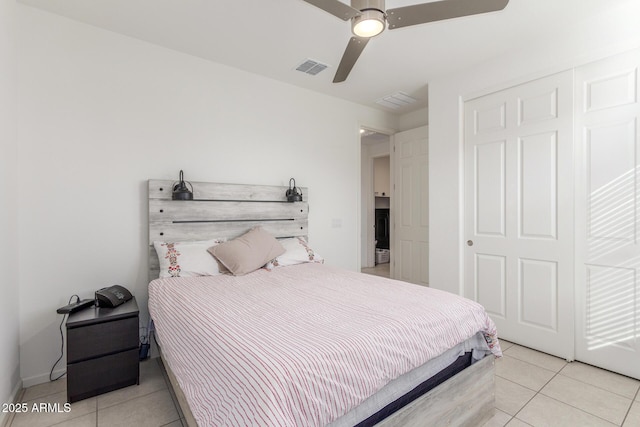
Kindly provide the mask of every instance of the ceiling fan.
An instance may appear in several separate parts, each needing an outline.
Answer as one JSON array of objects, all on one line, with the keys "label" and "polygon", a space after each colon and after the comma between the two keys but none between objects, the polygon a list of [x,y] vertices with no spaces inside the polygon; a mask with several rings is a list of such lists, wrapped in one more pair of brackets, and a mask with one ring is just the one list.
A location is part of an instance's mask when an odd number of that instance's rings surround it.
[{"label": "ceiling fan", "polygon": [[345,81],[369,40],[382,32],[387,24],[390,30],[420,24],[465,16],[503,10],[510,0],[443,0],[385,10],[385,0],[351,0],[351,6],[337,0],[303,0],[345,21],[350,20],[353,34],[346,48],[332,83],[337,83]]}]

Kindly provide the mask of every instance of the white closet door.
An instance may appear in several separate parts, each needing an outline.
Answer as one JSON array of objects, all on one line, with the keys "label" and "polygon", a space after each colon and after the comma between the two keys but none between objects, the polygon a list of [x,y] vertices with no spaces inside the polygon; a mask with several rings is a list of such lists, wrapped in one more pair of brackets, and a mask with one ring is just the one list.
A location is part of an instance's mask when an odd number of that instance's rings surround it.
[{"label": "white closet door", "polygon": [[394,242],[391,253],[393,264],[393,278],[427,286],[429,278],[429,247],[428,240],[429,236],[428,157],[428,128],[425,126],[394,134],[394,161],[395,189],[393,195],[394,207],[391,211],[391,216],[395,226],[392,238]]},{"label": "white closet door", "polygon": [[640,379],[640,245],[639,238],[640,224],[638,195],[640,180],[638,172],[640,140],[638,129],[640,114],[639,87],[640,50],[628,54],[616,56],[576,69],[576,156],[578,163],[576,178],[576,295],[577,302],[576,331],[576,359]]},{"label": "white closet door", "polygon": [[573,249],[572,136],[573,92],[572,72],[565,72],[465,102],[465,296],[480,302],[487,310],[497,326],[499,336],[570,360],[574,355],[573,334],[573,276],[574,268]]}]

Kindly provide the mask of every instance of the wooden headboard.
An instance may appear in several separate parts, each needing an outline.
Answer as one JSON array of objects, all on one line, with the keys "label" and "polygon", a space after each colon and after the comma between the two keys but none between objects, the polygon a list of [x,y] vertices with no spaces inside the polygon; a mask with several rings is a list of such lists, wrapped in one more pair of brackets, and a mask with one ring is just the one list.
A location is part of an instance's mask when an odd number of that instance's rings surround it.
[{"label": "wooden headboard", "polygon": [[149,281],[159,276],[159,261],[153,245],[153,241],[166,241],[173,242],[182,241],[205,240],[216,238],[234,238],[244,233],[254,226],[260,225],[277,238],[301,236],[308,237],[308,188],[302,188],[303,202],[287,203],[285,195],[288,186],[273,186],[192,182],[194,193],[194,201],[172,200],[172,187],[175,181],[165,180],[149,180],[148,185],[149,212],[148,216],[149,234]]}]

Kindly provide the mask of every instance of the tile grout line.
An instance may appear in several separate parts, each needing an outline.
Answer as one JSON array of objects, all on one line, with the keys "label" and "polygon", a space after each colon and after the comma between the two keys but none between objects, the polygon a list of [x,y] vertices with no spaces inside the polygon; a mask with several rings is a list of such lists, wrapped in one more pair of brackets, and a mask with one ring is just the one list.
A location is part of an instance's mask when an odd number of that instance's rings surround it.
[{"label": "tile grout line", "polygon": [[636,401],[636,399],[639,395],[640,391],[640,387],[636,392],[634,396],[631,401],[631,403],[628,409],[627,410],[625,415],[622,421],[621,426],[624,426],[625,423],[633,406]]},{"label": "tile grout line", "polygon": [[[609,423],[613,423],[611,421],[568,403],[564,402],[553,397],[549,396],[542,392],[545,387],[555,378],[560,375],[568,379],[573,380],[585,385],[593,387],[601,391],[606,392],[623,399],[630,400],[631,402],[622,421],[622,425],[626,422],[630,412],[636,402],[640,405],[640,401],[636,400],[640,394],[640,387],[637,388],[632,398],[601,387],[599,385],[586,382],[579,378],[575,378],[561,373],[571,363],[584,363],[576,361],[570,362],[566,361],[563,367],[556,371],[510,354],[508,352],[512,347],[517,346],[529,349],[528,347],[522,346],[516,343],[509,342],[511,345],[506,349],[502,351],[504,355],[539,368],[554,372],[554,375],[537,391],[523,385],[517,382],[496,374],[497,377],[535,392],[534,396],[525,403],[509,420],[506,425],[511,422],[516,417],[518,421],[525,422],[517,417],[522,411],[536,396],[540,395],[566,406]],[[552,357],[557,357],[531,348],[530,350]],[[612,374],[634,379],[608,370],[603,370]],[[588,366],[592,366],[597,369],[603,369],[592,365],[584,364]]]},{"label": "tile grout line", "polygon": [[[511,380],[497,375],[495,375],[503,379],[535,392],[534,396],[531,397],[512,418],[509,422],[515,418],[517,418],[517,415],[539,394],[557,402],[568,406],[589,415],[607,422],[612,422],[594,414],[593,414],[575,406],[565,402],[563,402],[541,392],[551,381],[559,375],[579,382],[583,384],[592,386],[600,390],[611,393],[617,396],[628,399],[629,398],[610,391],[574,378],[560,374],[564,367],[556,372],[550,370],[521,359],[511,356],[509,356],[522,362],[527,363],[533,366],[553,372],[555,374],[537,391]],[[639,389],[631,401],[631,405],[629,407],[621,425],[623,425],[638,394],[640,391]],[[571,362],[566,362],[565,367]],[[521,421],[518,417],[519,422]]]},{"label": "tile grout line", "polygon": [[[517,416],[534,398],[540,394],[541,390],[549,384],[559,373],[559,371],[554,373],[554,374],[539,390],[535,391],[535,393],[516,413],[513,417],[513,418],[517,418]],[[518,418],[519,421],[523,421],[521,420]]]},{"label": "tile grout line", "polygon": [[[533,397],[526,402],[518,412],[514,415],[512,419],[516,418],[520,421],[529,425],[531,425],[516,417],[536,396],[541,395],[549,399],[577,410],[590,416],[592,416],[602,420],[606,422],[614,424],[614,423],[599,416],[586,411],[580,408],[574,406],[570,404],[556,399],[543,393],[542,392],[543,388],[551,382],[556,376],[561,375],[559,371],[554,374],[555,375],[536,392]],[[619,425],[623,425],[626,418],[626,415],[624,420],[623,418],[623,423]],[[589,385],[590,384],[579,381],[585,384]],[[606,391],[608,390],[600,389]],[[521,384],[517,384],[523,386]]]},{"label": "tile grout line", "polygon": [[[567,364],[571,363],[557,356],[552,355],[541,351],[532,349],[528,347],[522,346],[518,344],[515,344],[510,347],[507,350],[503,351],[503,355],[506,355],[513,358],[530,364],[534,366],[554,372],[558,372],[564,368]],[[515,356],[517,355],[507,354],[508,350],[516,346],[520,347],[540,354],[546,356],[563,361],[564,365],[559,371],[556,371],[545,366],[542,366],[522,358]]]},{"label": "tile grout line", "polygon": [[[565,361],[565,365],[557,372],[547,368],[517,357],[511,355],[507,355],[510,357],[548,371],[554,372],[565,377],[596,388],[623,398],[632,400],[632,402],[636,399],[640,392],[640,390],[637,390],[633,398],[629,398],[628,396],[603,388],[598,385],[586,382],[582,380],[562,373],[562,372],[570,363],[579,363],[617,376],[637,381],[637,379],[589,364],[575,360],[571,362]],[[563,360],[560,358],[541,351],[529,348],[518,344],[512,343],[512,346],[519,346],[545,355]]]},{"label": "tile grout line", "polygon": [[47,424],[47,426],[45,427],[58,427],[63,426],[72,421],[80,418],[85,417],[88,415],[95,414],[96,414],[97,417],[97,412],[90,412],[85,414],[74,417],[69,418],[55,423],[56,424]]},{"label": "tile grout line", "polygon": [[536,390],[529,387],[523,385],[515,381],[496,374],[496,376],[502,379],[511,383],[519,386],[533,392],[537,394],[538,393]]},{"label": "tile grout line", "polygon": [[[542,389],[538,394],[540,394],[550,399],[560,403],[566,405],[579,411],[599,419],[612,424],[617,425],[617,424],[598,415],[592,413],[580,408],[568,403],[562,401],[555,398],[542,393]],[[609,391],[588,383],[569,377],[562,375],[567,378],[572,379],[581,383],[592,386],[606,392]],[[624,397],[619,395],[615,393],[609,392],[617,396]],[[561,375],[559,372],[555,375]],[[623,422],[620,426],[625,422],[623,418]],[[625,418],[626,420],[626,415]]]},{"label": "tile grout line", "polygon": [[[535,392],[535,394],[523,405],[521,409],[517,411],[515,415],[513,415],[506,413],[511,417],[509,420],[505,425],[505,426],[509,424],[513,419],[515,419],[517,414],[539,393],[534,390],[529,388],[509,379],[496,374],[495,375],[495,376],[501,378],[501,379],[509,382],[519,386]],[[519,419],[517,420],[520,421],[525,422]],[[497,408],[496,408],[494,409],[501,410]],[[526,423],[524,423],[528,425],[530,424]],[[507,412],[501,411],[505,413]]]},{"label": "tile grout line", "polygon": [[[135,400],[144,397],[148,396],[157,392],[165,390],[164,388],[162,389],[151,390],[143,394],[135,395],[136,396],[119,402],[110,404],[101,408],[98,407],[98,399],[100,395],[96,396],[96,412],[114,407],[132,400]],[[111,392],[116,392],[120,390],[115,390]]]},{"label": "tile grout line", "polygon": [[[560,374],[564,377],[581,383],[590,386],[594,387],[598,389],[612,394],[621,398],[634,400],[637,393],[631,398],[625,395],[623,395],[611,390],[603,388],[598,385],[590,383],[585,382],[580,379],[569,376],[558,372]],[[605,371],[610,373],[614,375],[618,375],[627,378],[631,378],[611,371]],[[603,369],[597,367],[593,366],[594,368],[599,369]],[[587,366],[592,366],[592,365],[587,364]],[[577,363],[582,363],[581,361]]]}]

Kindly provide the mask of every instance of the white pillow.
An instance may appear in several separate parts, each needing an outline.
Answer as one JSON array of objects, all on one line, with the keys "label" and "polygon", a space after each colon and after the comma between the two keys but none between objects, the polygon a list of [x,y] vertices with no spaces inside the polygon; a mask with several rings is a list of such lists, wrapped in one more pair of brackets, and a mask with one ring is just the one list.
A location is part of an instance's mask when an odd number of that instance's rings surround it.
[{"label": "white pillow", "polygon": [[269,263],[266,267],[269,270],[275,267],[286,266],[312,262],[317,263],[324,263],[324,258],[319,255],[319,254],[309,247],[305,239],[301,237],[296,237],[292,238],[280,239],[279,241],[285,249],[285,253],[279,256]]},{"label": "white pillow", "polygon": [[223,243],[227,239],[214,239],[205,241],[167,242],[162,242],[154,241],[154,246],[158,256],[160,268],[159,278],[170,277],[185,277],[210,276],[222,274],[219,270],[217,262],[207,249],[218,244]]}]

